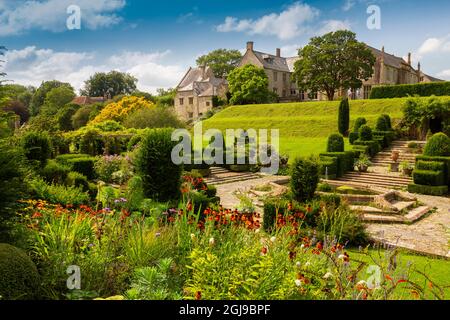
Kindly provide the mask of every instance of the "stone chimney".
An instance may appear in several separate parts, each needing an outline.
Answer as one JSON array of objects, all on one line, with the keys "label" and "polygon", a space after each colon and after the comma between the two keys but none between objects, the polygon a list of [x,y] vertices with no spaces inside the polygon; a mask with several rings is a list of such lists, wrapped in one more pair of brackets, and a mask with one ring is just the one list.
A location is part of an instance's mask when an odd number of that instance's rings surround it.
[{"label": "stone chimney", "polygon": [[276,55],[277,57],[281,57],[281,50],[282,49],[278,48],[276,50]]},{"label": "stone chimney", "polygon": [[421,64],[422,63],[418,62],[418,67],[417,68],[420,73],[421,70]]},{"label": "stone chimney", "polygon": [[202,80],[205,80],[206,74],[206,65],[202,64],[204,65],[199,66],[199,67],[201,71],[201,76]]},{"label": "stone chimney", "polygon": [[250,41],[248,42],[247,43],[247,50],[252,51],[254,50],[254,42]]},{"label": "stone chimney", "polygon": [[407,61],[410,66],[412,62],[411,57],[411,52],[409,52],[408,55],[408,61]]}]

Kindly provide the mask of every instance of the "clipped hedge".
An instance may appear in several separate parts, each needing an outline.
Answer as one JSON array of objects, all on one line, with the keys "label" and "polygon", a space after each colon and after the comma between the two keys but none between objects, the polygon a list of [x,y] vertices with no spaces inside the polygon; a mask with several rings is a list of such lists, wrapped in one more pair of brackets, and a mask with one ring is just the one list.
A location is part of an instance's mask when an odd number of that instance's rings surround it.
[{"label": "clipped hedge", "polygon": [[337,162],[337,169],[335,173],[337,177],[342,177],[345,173],[349,171],[353,171],[354,167],[355,152],[353,151],[348,151],[344,152],[329,152],[320,154],[320,158],[325,160],[332,158],[336,158]]},{"label": "clipped hedge", "polygon": [[358,140],[354,142],[354,146],[363,146],[368,148],[364,150],[364,151],[372,157],[376,155],[377,153],[381,151],[381,147],[379,142],[375,140],[368,141],[364,141]]},{"label": "clipped hedge", "polygon": [[385,138],[388,145],[389,146],[396,138],[396,136],[394,131],[380,131],[377,130],[373,131],[373,136],[377,137],[381,136]]},{"label": "clipped hedge", "polygon": [[443,171],[420,170],[419,170],[415,170],[413,171],[413,175],[414,183],[419,185],[436,186],[440,186],[445,184],[444,173]]},{"label": "clipped hedge", "polygon": [[349,141],[352,146],[355,143],[353,142],[359,139],[359,132],[350,132],[349,135]]},{"label": "clipped hedge", "polygon": [[49,160],[47,164],[42,170],[41,175],[47,183],[56,183],[60,184],[64,183],[68,173],[72,170],[71,169],[68,165],[60,163],[55,160]]},{"label": "clipped hedge", "polygon": [[325,156],[320,158],[319,163],[320,167],[320,171],[322,178],[329,177],[327,178],[332,180],[337,178],[338,166],[338,158],[336,157],[325,157]]},{"label": "clipped hedge", "polygon": [[433,135],[426,145],[423,154],[427,156],[441,156],[446,157],[450,156],[450,139],[446,134],[442,133],[438,133],[434,135]]},{"label": "clipped hedge", "polygon": [[75,187],[79,187],[84,191],[89,191],[89,183],[87,177],[82,174],[78,172],[70,172],[67,176],[66,181],[66,185]]},{"label": "clipped hedge", "polygon": [[436,161],[425,161],[421,160],[416,163],[416,169],[420,170],[424,170],[439,171],[445,172],[445,163]]},{"label": "clipped hedge", "polygon": [[373,135],[372,130],[368,125],[364,125],[359,128],[359,140],[364,141],[369,141],[373,140]]},{"label": "clipped hedge", "polygon": [[94,166],[96,161],[96,157],[84,157],[80,158],[69,159],[67,162],[73,171],[77,172],[85,176],[89,179],[91,180],[95,178],[95,171]]},{"label": "clipped hedge", "polygon": [[335,133],[336,134],[332,134],[328,137],[327,146],[327,152],[343,152],[344,150],[345,145],[343,136],[341,134]]},{"label": "clipped hedge", "polygon": [[450,157],[435,157],[425,156],[421,155],[416,157],[416,163],[418,163],[420,161],[425,161],[429,162],[430,161],[435,162],[439,162],[444,163],[445,166],[444,175],[445,176],[447,180],[447,183],[450,187]]},{"label": "clipped hedge", "polygon": [[372,88],[371,93],[369,98],[372,99],[399,98],[411,96],[417,96],[426,97],[434,95],[437,96],[450,96],[450,82],[434,82],[432,83],[424,83],[404,85],[391,85],[377,86]]},{"label": "clipped hedge", "polygon": [[448,186],[430,186],[413,184],[409,184],[408,186],[408,190],[410,193],[414,193],[427,195],[438,196],[442,196],[447,194],[449,190]]},{"label": "clipped hedge", "polygon": [[307,201],[313,198],[318,184],[320,179],[319,176],[319,170],[320,166],[318,162],[313,159],[302,158],[298,158],[293,162],[291,170],[291,176],[290,185],[292,194],[297,201],[302,202]]}]

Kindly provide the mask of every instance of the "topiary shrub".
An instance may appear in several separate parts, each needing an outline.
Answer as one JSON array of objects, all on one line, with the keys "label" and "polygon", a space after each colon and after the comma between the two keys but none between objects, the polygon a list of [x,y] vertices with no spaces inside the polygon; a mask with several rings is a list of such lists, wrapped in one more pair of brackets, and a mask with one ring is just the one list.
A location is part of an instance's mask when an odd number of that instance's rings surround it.
[{"label": "topiary shrub", "polygon": [[424,155],[427,156],[432,156],[445,157],[450,156],[450,138],[446,135],[443,133],[437,133],[430,138],[426,145],[424,149]]},{"label": "topiary shrub", "polygon": [[372,130],[368,125],[364,125],[359,128],[359,140],[364,141],[369,141],[373,140]]},{"label": "topiary shrub", "polygon": [[84,175],[85,176],[90,180],[95,178],[95,172],[94,167],[96,160],[96,158],[92,157],[82,157],[80,158],[76,158],[67,160],[68,165],[71,167],[72,171],[74,171]]},{"label": "topiary shrub", "polygon": [[60,163],[55,160],[49,160],[46,166],[42,169],[42,173],[41,174],[45,181],[49,183],[53,183],[62,184],[66,179],[68,174],[71,170],[72,169],[68,166]]},{"label": "topiary shrub", "polygon": [[337,134],[333,134],[328,137],[327,150],[327,152],[343,152],[345,144],[344,143],[344,139],[342,135],[335,133]]},{"label": "topiary shrub", "polygon": [[430,186],[413,184],[409,184],[408,187],[408,192],[413,193],[428,195],[438,196],[442,196],[447,194],[449,190],[448,186]]},{"label": "topiary shrub", "polygon": [[343,99],[340,103],[339,109],[338,120],[338,128],[340,133],[345,136],[347,135],[349,129],[350,115],[350,108],[348,99]]},{"label": "topiary shrub", "polygon": [[313,198],[319,182],[319,163],[315,159],[299,158],[294,161],[292,166],[291,173],[291,182],[290,180],[291,191],[295,199],[300,202],[304,202]]},{"label": "topiary shrub", "polygon": [[383,114],[377,119],[376,130],[379,131],[388,131],[392,129],[391,124],[391,120],[389,115],[385,114]]},{"label": "topiary shrub", "polygon": [[24,153],[27,159],[31,161],[37,161],[43,168],[46,164],[48,159],[50,158],[52,150],[50,139],[46,132],[41,133],[35,132],[29,132],[24,135],[21,139],[21,145],[24,150]]},{"label": "topiary shrub", "polygon": [[438,186],[445,185],[444,180],[444,172],[442,171],[420,170],[415,170],[413,171],[413,175],[414,183],[418,185],[434,186]]},{"label": "topiary shrub", "polygon": [[79,187],[84,191],[89,191],[89,183],[86,176],[78,172],[69,172],[66,179],[66,185],[68,186]]},{"label": "topiary shrub", "polygon": [[178,143],[171,140],[172,129],[156,129],[148,132],[144,136],[136,155],[135,162],[135,166],[137,173],[143,180],[145,195],[149,198],[159,201],[166,201],[178,198],[180,190],[182,169],[182,166],[174,164],[171,159],[172,150]]},{"label": "topiary shrub", "polygon": [[0,272],[1,276],[0,281],[0,295],[2,300],[30,300],[38,298],[38,292],[40,284],[40,279],[38,271],[32,260],[21,250],[8,244],[0,243]]},{"label": "topiary shrub", "polygon": [[359,139],[359,132],[350,132],[349,137],[349,143],[353,145],[355,141]]},{"label": "topiary shrub", "polygon": [[365,118],[361,117],[360,117],[358,118],[357,118],[354,125],[354,130],[352,131],[357,132],[359,132],[359,130],[362,126],[367,124],[367,120]]}]

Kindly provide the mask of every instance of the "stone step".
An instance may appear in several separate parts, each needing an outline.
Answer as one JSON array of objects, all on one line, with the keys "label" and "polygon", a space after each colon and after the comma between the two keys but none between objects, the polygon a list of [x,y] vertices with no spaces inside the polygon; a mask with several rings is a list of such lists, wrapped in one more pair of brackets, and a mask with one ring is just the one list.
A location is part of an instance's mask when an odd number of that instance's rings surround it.
[{"label": "stone step", "polygon": [[369,178],[347,177],[342,177],[337,180],[341,181],[345,181],[350,182],[352,181],[367,185],[373,185],[394,186],[398,186],[402,187],[407,185],[409,183],[404,182],[390,181],[385,181],[378,179],[374,178],[370,179]]},{"label": "stone step", "polygon": [[391,203],[393,207],[394,207],[400,212],[404,210],[407,210],[414,206],[416,202],[414,201],[392,201]]},{"label": "stone step", "polygon": [[325,183],[335,186],[348,186],[357,188],[370,189],[376,189],[380,191],[383,190],[383,191],[388,189],[397,188],[404,187],[402,186],[394,186],[386,185],[388,186],[380,185],[374,185],[373,183],[367,184],[369,183],[363,183],[354,181],[328,180],[323,179],[322,182]]},{"label": "stone step", "polygon": [[404,177],[395,176],[376,173],[367,172],[367,173],[352,172],[348,172],[341,178],[360,178],[375,179],[379,180],[400,182],[411,183],[412,179]]},{"label": "stone step", "polygon": [[250,175],[242,175],[226,177],[209,178],[204,181],[208,184],[215,185],[231,183],[236,182],[251,180],[258,179],[260,178],[260,176],[252,174]]},{"label": "stone step", "polygon": [[369,206],[351,205],[350,208],[351,210],[363,212],[365,214],[383,215],[388,215],[390,216],[395,215],[395,212],[388,211],[384,211],[378,208],[373,207]]},{"label": "stone step", "polygon": [[387,183],[381,182],[377,183],[372,181],[356,180],[352,179],[350,180],[340,179],[335,181],[337,181],[343,182],[342,183],[342,185],[346,185],[351,186],[352,183],[359,185],[359,186],[367,188],[372,186],[379,187],[387,189],[393,189],[404,188],[408,185],[404,184],[392,183]]},{"label": "stone step", "polygon": [[409,222],[414,222],[420,219],[427,214],[430,210],[431,209],[427,206],[422,206],[412,210],[407,214],[405,215],[405,219]]},{"label": "stone step", "polygon": [[405,218],[401,216],[394,215],[390,216],[384,215],[383,216],[375,214],[364,214],[361,219],[365,222],[378,223],[403,223],[405,222]]}]

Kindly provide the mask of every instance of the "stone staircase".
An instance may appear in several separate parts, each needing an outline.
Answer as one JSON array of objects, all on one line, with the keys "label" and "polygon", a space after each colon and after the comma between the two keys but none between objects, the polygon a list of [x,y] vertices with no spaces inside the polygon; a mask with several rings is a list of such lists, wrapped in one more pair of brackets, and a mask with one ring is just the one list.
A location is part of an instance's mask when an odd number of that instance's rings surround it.
[{"label": "stone staircase", "polygon": [[[399,158],[398,163],[401,163],[405,161],[414,164],[416,155],[409,152],[408,145],[409,141],[393,141],[390,147],[377,154],[372,160],[374,166],[383,167],[387,167],[393,163],[391,156],[393,151],[398,151],[400,155]],[[416,142],[419,143],[421,142]]]},{"label": "stone staircase", "polygon": [[233,172],[221,167],[210,167],[211,173],[209,177],[205,179],[205,183],[213,185],[219,185],[237,182],[250,180],[262,178],[259,174],[247,172]]}]

